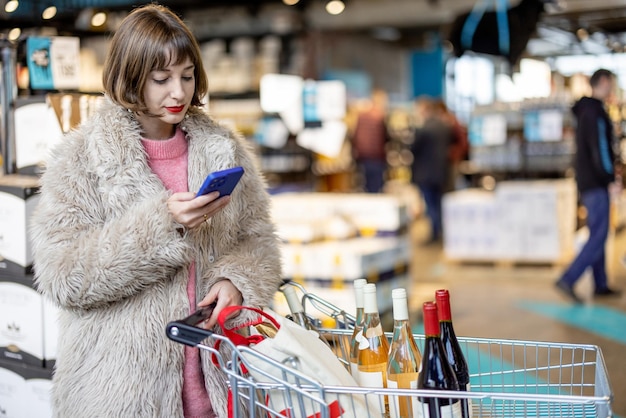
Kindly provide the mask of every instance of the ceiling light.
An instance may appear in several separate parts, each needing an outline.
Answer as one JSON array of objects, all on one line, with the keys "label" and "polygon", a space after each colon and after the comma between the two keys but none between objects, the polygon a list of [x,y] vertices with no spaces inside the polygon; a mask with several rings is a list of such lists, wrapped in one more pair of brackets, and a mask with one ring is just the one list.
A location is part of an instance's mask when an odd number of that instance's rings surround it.
[{"label": "ceiling light", "polygon": [[19,6],[19,2],[16,0],[9,0],[5,5],[5,10],[7,13],[11,13],[15,11],[18,7]]},{"label": "ceiling light", "polygon": [[283,3],[286,5],[291,6],[295,5],[300,1],[298,0],[283,0]]},{"label": "ceiling light", "polygon": [[94,14],[91,20],[91,25],[94,27],[98,27],[103,26],[107,19],[107,14],[103,12],[99,12]]},{"label": "ceiling light", "polygon": [[21,34],[21,29],[19,28],[13,28],[8,34],[8,39],[11,41],[17,41]]},{"label": "ceiling light", "polygon": [[341,0],[330,0],[326,5],[326,10],[329,14],[333,15],[337,15],[343,12],[345,8],[345,3]]},{"label": "ceiling light", "polygon": [[43,19],[46,20],[52,19],[57,13],[57,8],[54,6],[49,6],[43,11],[42,16]]}]

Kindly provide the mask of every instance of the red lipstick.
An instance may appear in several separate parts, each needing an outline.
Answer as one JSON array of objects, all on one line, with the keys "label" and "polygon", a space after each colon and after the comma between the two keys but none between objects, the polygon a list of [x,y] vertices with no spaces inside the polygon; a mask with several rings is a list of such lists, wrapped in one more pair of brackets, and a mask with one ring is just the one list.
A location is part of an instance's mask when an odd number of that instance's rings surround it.
[{"label": "red lipstick", "polygon": [[174,106],[172,107],[166,107],[167,111],[171,113],[180,113],[184,108],[184,106]]}]

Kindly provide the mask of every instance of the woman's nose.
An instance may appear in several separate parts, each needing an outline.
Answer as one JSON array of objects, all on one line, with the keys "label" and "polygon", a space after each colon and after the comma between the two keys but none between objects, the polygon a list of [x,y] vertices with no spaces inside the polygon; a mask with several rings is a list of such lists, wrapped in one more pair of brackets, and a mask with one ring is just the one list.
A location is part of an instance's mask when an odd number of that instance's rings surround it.
[{"label": "woman's nose", "polygon": [[178,79],[179,80],[175,80],[172,84],[172,88],[170,92],[171,97],[176,98],[178,99],[183,97],[184,95],[184,91],[182,83],[182,80]]}]

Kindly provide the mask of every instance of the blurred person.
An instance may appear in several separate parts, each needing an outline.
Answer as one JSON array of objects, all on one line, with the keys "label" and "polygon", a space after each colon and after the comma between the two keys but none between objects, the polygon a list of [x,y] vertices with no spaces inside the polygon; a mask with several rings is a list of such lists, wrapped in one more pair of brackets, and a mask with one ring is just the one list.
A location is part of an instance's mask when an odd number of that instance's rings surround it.
[{"label": "blurred person", "polygon": [[[104,99],[96,114],[69,133],[53,152],[41,181],[41,199],[31,225],[37,289],[60,307],[58,353],[53,377],[52,408],[55,417],[227,417],[227,377],[211,360],[211,353],[168,340],[165,330],[167,322],[183,318],[199,308],[217,302],[214,310],[204,327],[215,329],[217,315],[227,306],[244,304],[260,307],[269,305],[281,279],[278,244],[269,215],[269,197],[254,157],[244,139],[217,123],[202,108],[208,85],[197,42],[180,18],[165,7],[153,4],[135,9],[124,19],[111,41],[103,71]],[[246,171],[232,195],[220,197],[218,192],[197,196],[195,192],[210,172],[241,165]],[[245,324],[252,316],[245,313],[229,318],[229,325]]]},{"label": "blurred person", "polygon": [[577,121],[576,134],[575,176],[582,203],[588,212],[586,221],[589,231],[589,238],[577,256],[555,284],[557,288],[571,300],[581,304],[581,298],[574,292],[574,285],[588,267],[591,267],[595,285],[594,293],[595,297],[612,296],[619,296],[622,291],[609,288],[607,281],[605,247],[609,229],[610,215],[610,206],[609,187],[616,179],[615,158],[613,147],[613,126],[604,106],[605,102],[610,96],[614,87],[614,74],[606,69],[598,69],[589,80],[592,90],[591,97],[582,97],[572,108]]},{"label": "blurred person", "polygon": [[435,102],[437,114],[441,117],[442,121],[450,126],[452,130],[452,140],[449,146],[447,154],[448,162],[448,176],[445,188],[445,192],[453,191],[456,189],[457,179],[459,172],[459,166],[460,162],[467,159],[469,147],[467,129],[462,125],[454,114],[441,99]]},{"label": "blurred person", "polygon": [[453,140],[453,130],[449,123],[443,121],[438,111],[435,101],[429,98],[419,98],[415,104],[416,117],[423,124],[415,130],[414,140],[411,146],[411,150],[414,156],[412,168],[412,181],[420,189],[426,208],[426,213],[431,225],[431,234],[426,244],[439,242],[442,238],[443,231],[442,212],[442,199],[449,176],[449,161],[448,156],[450,144]]},{"label": "blurred person", "polygon": [[385,146],[389,139],[386,117],[388,97],[385,91],[375,88],[370,99],[368,99],[358,113],[352,135],[352,146],[355,160],[358,168],[363,176],[365,191],[369,193],[378,193],[382,191],[387,167]]}]

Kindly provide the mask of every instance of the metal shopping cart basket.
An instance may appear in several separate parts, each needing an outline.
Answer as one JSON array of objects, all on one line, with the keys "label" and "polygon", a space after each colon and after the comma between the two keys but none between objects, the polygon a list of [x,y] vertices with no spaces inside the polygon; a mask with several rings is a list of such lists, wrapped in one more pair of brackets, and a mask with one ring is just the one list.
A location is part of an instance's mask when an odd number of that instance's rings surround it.
[{"label": "metal shopping cart basket", "polygon": [[[357,416],[378,417],[385,406],[391,417],[397,416],[392,406],[394,397],[454,399],[469,399],[473,417],[612,417],[612,393],[602,353],[598,346],[527,341],[458,337],[470,369],[470,392],[427,391],[412,389],[394,389],[334,386],[325,385],[299,372],[294,365],[277,362],[248,347],[231,347],[232,357],[227,360],[220,358],[220,366],[226,374],[234,398],[242,400],[243,406],[237,405],[233,416],[272,417],[291,418],[312,416],[306,411],[317,410],[316,418],[336,418],[338,400],[346,416],[355,416],[352,401],[365,399],[372,407],[367,414]],[[320,329],[321,333],[330,343],[340,361],[349,370],[349,343],[355,318],[341,309],[298,286],[303,291],[302,301],[308,315],[319,318],[321,314],[335,320],[339,327]],[[212,351],[218,356],[212,342],[202,343],[207,339],[230,341],[206,330],[189,326],[182,321],[174,321],[168,325],[167,335],[175,341]],[[248,359],[253,358],[276,370],[261,382],[240,370],[253,366]],[[424,335],[414,334],[418,347],[423,348]],[[279,407],[274,407],[272,400],[278,399]]]}]

